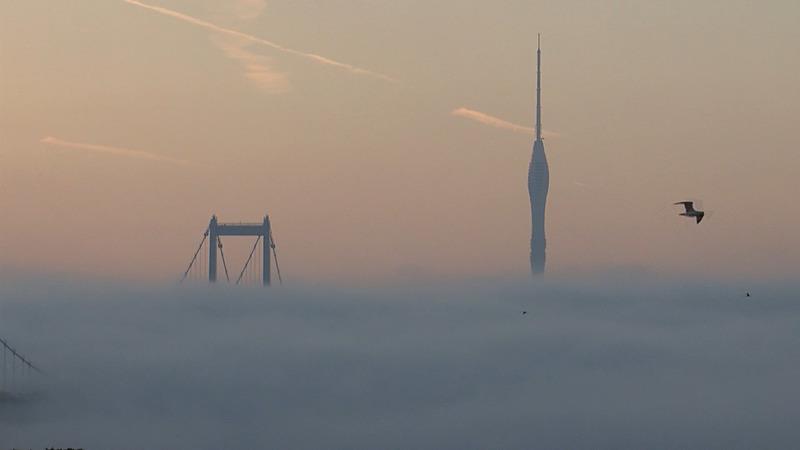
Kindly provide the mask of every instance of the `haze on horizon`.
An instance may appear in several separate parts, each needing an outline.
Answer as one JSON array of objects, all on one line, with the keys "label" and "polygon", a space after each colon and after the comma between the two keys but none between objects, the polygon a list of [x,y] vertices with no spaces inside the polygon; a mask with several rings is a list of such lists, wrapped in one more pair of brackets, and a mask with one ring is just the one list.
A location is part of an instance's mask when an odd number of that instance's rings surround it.
[{"label": "haze on horizon", "polygon": [[[0,209],[3,213],[0,271],[73,274],[159,280],[175,280],[187,263],[212,213],[224,220],[259,220],[266,211],[271,214],[284,274],[298,281],[337,280],[359,282],[421,277],[527,276],[530,223],[526,179],[532,139],[525,129],[533,126],[536,33],[542,32],[544,129],[551,174],[547,216],[548,272],[559,274],[633,267],[660,273],[692,273],[710,276],[784,277],[794,275],[800,262],[800,205],[792,198],[798,187],[800,94],[796,84],[800,65],[800,4],[792,1],[562,2],[401,1],[337,2],[234,0],[30,1],[0,3]],[[697,227],[678,217],[672,203],[689,197],[702,199],[713,215]],[[179,13],[184,18],[137,6],[136,2]]]}]

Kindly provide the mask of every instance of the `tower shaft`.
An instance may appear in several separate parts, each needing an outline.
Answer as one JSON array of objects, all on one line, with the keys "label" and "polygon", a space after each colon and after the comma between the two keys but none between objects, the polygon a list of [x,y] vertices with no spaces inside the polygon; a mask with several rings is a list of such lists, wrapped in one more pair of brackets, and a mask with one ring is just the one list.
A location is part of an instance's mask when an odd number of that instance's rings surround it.
[{"label": "tower shaft", "polygon": [[540,45],[537,45],[537,73],[536,104],[536,137],[534,142],[531,161],[529,166],[528,181],[528,186],[531,205],[531,225],[530,260],[532,275],[540,274],[545,271],[546,255],[545,220],[545,212],[549,183],[549,169],[542,138],[541,117],[541,52]]}]

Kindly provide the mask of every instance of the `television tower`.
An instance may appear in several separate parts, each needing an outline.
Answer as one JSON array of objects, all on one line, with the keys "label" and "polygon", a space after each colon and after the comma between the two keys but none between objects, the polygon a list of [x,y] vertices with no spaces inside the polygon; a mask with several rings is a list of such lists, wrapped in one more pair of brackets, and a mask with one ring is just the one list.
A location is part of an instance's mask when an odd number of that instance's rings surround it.
[{"label": "television tower", "polygon": [[528,176],[528,187],[531,204],[531,215],[532,221],[530,261],[532,274],[536,275],[541,274],[545,271],[546,251],[545,226],[545,210],[549,184],[549,171],[542,138],[541,113],[541,59],[540,34],[537,40],[537,74],[535,138]]}]

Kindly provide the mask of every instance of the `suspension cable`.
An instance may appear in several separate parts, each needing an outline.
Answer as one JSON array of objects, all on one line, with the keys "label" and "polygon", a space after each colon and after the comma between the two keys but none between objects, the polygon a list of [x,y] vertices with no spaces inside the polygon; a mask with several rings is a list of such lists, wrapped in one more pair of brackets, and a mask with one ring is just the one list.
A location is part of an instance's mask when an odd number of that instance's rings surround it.
[{"label": "suspension cable", "polygon": [[271,228],[270,227],[269,233],[270,231],[270,245],[275,261],[276,270],[278,277],[280,286],[281,284],[282,286],[282,280],[281,273],[278,261],[276,250],[276,243],[275,243]]},{"label": "suspension cable", "polygon": [[254,258],[248,270],[248,282],[251,284],[255,284],[257,279],[260,278],[260,268],[261,262],[263,258],[261,257],[262,253],[260,250],[262,247],[263,239],[258,242],[254,255],[260,255]]},{"label": "suspension cable", "polygon": [[[209,259],[208,251],[202,251],[200,258],[201,258],[200,262],[201,264],[200,273],[198,276],[198,280],[203,280],[208,274],[208,257]],[[206,243],[206,250],[210,244]]]},{"label": "suspension cable", "polygon": [[218,242],[218,246],[222,260],[225,273],[227,282],[229,283],[230,281],[226,262],[223,250],[223,245],[219,236],[217,238]]},{"label": "suspension cable", "polygon": [[245,264],[242,269],[238,278],[237,279],[236,284],[238,285],[242,278],[245,273],[245,271],[248,267],[249,264],[261,238],[260,234],[256,240],[253,246]]},{"label": "suspension cable", "polygon": [[181,283],[185,280],[189,273],[194,263],[206,240],[209,233],[209,231],[207,228],[203,235],[201,242],[193,256],[189,264],[180,281]]},{"label": "suspension cable", "polygon": [[[14,364],[17,359],[25,366],[39,373],[43,373],[40,369],[27,360],[24,356],[20,354],[13,348],[4,340],[0,337],[0,343],[4,348],[4,361],[5,359],[5,350],[11,351],[12,357],[12,364]],[[15,371],[15,365],[14,368]]]}]

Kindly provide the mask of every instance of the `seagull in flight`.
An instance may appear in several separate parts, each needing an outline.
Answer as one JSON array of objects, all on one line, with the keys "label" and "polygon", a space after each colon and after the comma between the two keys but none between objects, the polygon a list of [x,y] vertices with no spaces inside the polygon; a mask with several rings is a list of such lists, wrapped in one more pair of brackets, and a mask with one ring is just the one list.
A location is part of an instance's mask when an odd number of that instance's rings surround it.
[{"label": "seagull in flight", "polygon": [[682,201],[680,202],[676,202],[675,205],[683,205],[685,209],[685,212],[680,214],[681,216],[692,217],[696,218],[696,223],[700,223],[705,215],[705,211],[694,210],[694,201]]}]

